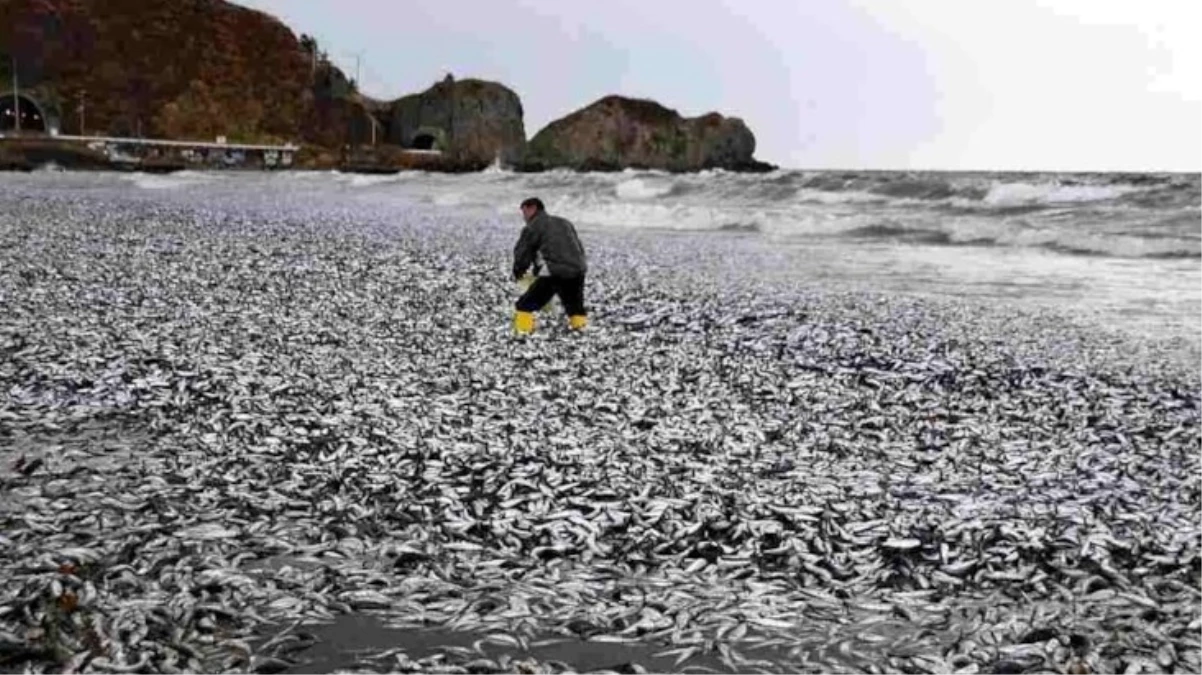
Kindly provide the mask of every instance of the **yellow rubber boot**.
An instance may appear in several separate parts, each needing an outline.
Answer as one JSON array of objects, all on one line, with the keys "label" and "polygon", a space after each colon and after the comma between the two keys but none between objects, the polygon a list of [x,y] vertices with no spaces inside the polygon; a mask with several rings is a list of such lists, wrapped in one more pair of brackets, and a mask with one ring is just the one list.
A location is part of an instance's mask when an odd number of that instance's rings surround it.
[{"label": "yellow rubber boot", "polygon": [[569,327],[573,330],[579,330],[585,328],[588,322],[586,315],[575,315],[569,317]]},{"label": "yellow rubber boot", "polygon": [[516,333],[523,335],[531,334],[534,330],[535,326],[535,314],[530,312],[516,311],[514,318],[514,329]]}]

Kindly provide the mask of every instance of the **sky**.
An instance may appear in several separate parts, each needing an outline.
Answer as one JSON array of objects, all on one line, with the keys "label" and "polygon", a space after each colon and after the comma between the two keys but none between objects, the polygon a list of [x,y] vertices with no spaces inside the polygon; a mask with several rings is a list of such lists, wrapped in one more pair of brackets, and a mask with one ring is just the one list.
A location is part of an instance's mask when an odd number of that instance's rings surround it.
[{"label": "sky", "polygon": [[550,122],[609,94],[653,99],[689,118],[712,111],[743,119],[757,138],[756,158],[789,168],[937,170],[1202,171],[1202,3],[1176,0],[584,0],[236,0],[240,4],[275,14],[297,33],[310,33],[349,76],[358,71],[362,93],[388,99],[423,90],[447,74],[500,81],[521,96],[528,138]]}]

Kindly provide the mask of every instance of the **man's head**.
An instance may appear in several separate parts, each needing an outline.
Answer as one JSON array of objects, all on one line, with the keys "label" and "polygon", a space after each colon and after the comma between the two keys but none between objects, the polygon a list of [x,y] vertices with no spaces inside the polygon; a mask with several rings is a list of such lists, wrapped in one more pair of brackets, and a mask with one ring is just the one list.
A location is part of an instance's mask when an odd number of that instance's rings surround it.
[{"label": "man's head", "polygon": [[523,216],[526,221],[530,220],[540,213],[544,211],[545,207],[542,201],[536,197],[532,197],[524,200],[520,205],[520,209]]}]

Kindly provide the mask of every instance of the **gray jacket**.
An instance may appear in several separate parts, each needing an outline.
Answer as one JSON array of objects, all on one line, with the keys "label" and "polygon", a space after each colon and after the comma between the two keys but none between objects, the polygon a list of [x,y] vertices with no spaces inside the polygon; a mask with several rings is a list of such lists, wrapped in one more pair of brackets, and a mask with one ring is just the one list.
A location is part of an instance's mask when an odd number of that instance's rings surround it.
[{"label": "gray jacket", "polygon": [[572,223],[566,219],[549,215],[545,211],[538,214],[524,225],[514,250],[514,278],[518,280],[536,261],[537,257],[541,257],[551,275],[559,277],[582,277],[587,271],[587,257]]}]

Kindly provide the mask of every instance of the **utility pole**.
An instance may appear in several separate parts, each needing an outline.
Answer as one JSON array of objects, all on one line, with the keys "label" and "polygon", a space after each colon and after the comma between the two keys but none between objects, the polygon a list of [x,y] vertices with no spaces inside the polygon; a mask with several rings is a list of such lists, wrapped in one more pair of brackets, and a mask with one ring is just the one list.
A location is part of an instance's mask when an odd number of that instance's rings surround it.
[{"label": "utility pole", "polygon": [[353,56],[355,59],[355,65],[353,82],[356,88],[361,90],[360,75],[361,77],[361,71],[362,51],[356,52],[347,50],[340,53],[344,56]]},{"label": "utility pole", "polygon": [[86,92],[81,89],[78,94],[78,104],[79,126],[79,135],[86,136],[85,127]]},{"label": "utility pole", "polygon": [[360,78],[361,68],[361,60],[362,52],[350,52],[355,58],[355,76],[354,81],[356,89],[361,88]]},{"label": "utility pole", "polygon": [[19,135],[21,130],[21,109],[19,95],[19,81],[17,71],[17,62],[15,56],[11,56],[11,64],[13,84],[13,99],[15,118],[15,125],[14,129],[16,134]]},{"label": "utility pole", "polygon": [[[355,57],[355,74],[354,81],[355,89],[354,93],[358,95],[361,102],[362,98],[361,65],[363,52],[359,51],[350,53]],[[377,122],[374,115],[364,107],[364,111],[367,117],[371,131],[371,145],[374,147],[377,143]]]}]

